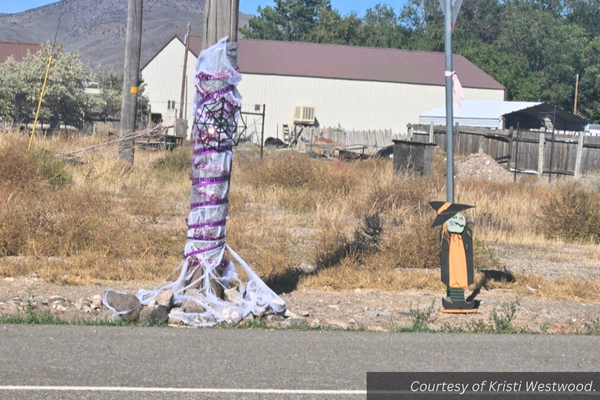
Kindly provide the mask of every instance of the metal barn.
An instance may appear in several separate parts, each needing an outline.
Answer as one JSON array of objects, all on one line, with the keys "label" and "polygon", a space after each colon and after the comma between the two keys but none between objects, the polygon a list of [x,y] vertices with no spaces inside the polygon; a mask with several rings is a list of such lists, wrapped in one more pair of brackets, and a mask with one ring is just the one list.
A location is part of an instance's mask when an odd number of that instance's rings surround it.
[{"label": "metal barn", "polygon": [[[282,137],[284,124],[291,128],[301,116],[294,115],[296,109],[314,111],[314,116],[309,112],[311,121],[322,127],[340,127],[347,130],[391,130],[399,135],[405,133],[407,124],[417,122],[422,111],[445,104],[444,53],[277,41],[241,39],[238,60],[239,68],[243,75],[239,89],[243,97],[243,110],[254,112],[266,106],[265,137]],[[175,37],[141,69],[153,115],[161,116],[166,125],[171,125],[179,111],[185,47],[181,37]],[[506,88],[462,56],[454,55],[454,66],[469,100],[504,100]],[[201,37],[191,37],[187,71],[187,89],[185,114],[189,121],[193,120],[193,97],[195,92],[193,78],[197,57],[201,49]],[[263,122],[254,117],[254,124]]]}]

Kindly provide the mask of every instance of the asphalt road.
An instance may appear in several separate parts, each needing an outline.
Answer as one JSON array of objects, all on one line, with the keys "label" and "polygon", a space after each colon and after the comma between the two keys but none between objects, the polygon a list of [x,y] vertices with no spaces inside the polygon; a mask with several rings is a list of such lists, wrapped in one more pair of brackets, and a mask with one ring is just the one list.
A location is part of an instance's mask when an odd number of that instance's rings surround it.
[{"label": "asphalt road", "polygon": [[0,325],[0,399],[303,399],[365,399],[366,372],[383,371],[508,371],[600,371],[600,337],[584,336],[517,335],[413,334],[215,329],[193,329],[61,326]]}]

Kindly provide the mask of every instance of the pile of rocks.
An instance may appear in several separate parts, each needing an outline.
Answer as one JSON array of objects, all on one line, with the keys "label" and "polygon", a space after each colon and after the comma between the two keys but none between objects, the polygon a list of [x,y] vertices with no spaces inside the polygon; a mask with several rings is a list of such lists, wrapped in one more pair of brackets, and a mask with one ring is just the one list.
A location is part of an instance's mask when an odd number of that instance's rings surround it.
[{"label": "pile of rocks", "polygon": [[456,178],[459,180],[473,179],[497,182],[502,183],[509,183],[513,181],[513,175],[507,170],[499,164],[490,156],[484,153],[475,153],[468,156],[466,160],[457,164],[456,169]]},{"label": "pile of rocks", "polygon": [[[164,290],[151,302],[147,305],[143,305],[135,295],[125,293],[121,293],[110,290],[105,295],[107,303],[110,307],[98,317],[107,320],[115,320],[120,319],[130,322],[138,322],[145,325],[158,325],[162,324],[177,325],[183,324],[179,319],[170,317],[171,312],[198,313],[204,313],[205,309],[195,301],[188,300],[181,304],[175,302],[172,290]],[[239,305],[240,296],[238,292],[234,287],[220,291],[219,295],[225,300],[234,304]],[[259,315],[249,315],[243,320],[254,319],[259,319],[273,314],[269,309],[262,309]],[[189,289],[185,291],[185,296],[195,297],[198,293],[198,289]],[[285,319],[291,316],[280,316]]]}]

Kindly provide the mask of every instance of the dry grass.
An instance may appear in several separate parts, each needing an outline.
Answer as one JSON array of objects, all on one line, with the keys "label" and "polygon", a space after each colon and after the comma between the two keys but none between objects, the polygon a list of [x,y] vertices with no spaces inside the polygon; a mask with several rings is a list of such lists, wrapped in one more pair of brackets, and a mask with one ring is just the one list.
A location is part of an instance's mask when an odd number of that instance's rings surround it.
[{"label": "dry grass", "polygon": [[[443,291],[437,271],[439,260],[439,239],[437,230],[429,228],[434,213],[427,202],[445,198],[445,180],[441,156],[436,161],[434,178],[406,175],[394,176],[390,160],[371,160],[353,163],[314,160],[290,151],[274,152],[261,161],[252,145],[243,145],[234,155],[228,241],[267,282],[292,290],[298,287],[328,288],[338,290],[365,288],[396,290],[420,288]],[[0,134],[0,275],[26,275],[34,272],[51,282],[82,283],[98,280],[163,280],[179,262],[185,239],[185,220],[188,211],[190,146],[167,153],[137,150],[134,168],[129,169],[117,160],[115,146],[82,154],[81,164],[65,164],[50,155],[102,142],[100,137],[52,138],[35,142],[33,153],[26,153],[26,139],[12,133]],[[485,243],[555,246],[570,242],[588,245],[599,241],[598,190],[564,184],[551,187],[528,180],[515,185],[475,181],[457,182],[457,201],[477,205],[468,214],[474,229],[476,241],[476,267],[499,268],[499,264]],[[557,298],[596,300],[600,281],[567,279],[548,281],[536,275],[521,276],[513,283],[498,283],[519,292]],[[374,249],[358,253],[353,246],[366,215],[381,217],[382,229]],[[297,268],[303,264],[314,265],[308,269]]]}]

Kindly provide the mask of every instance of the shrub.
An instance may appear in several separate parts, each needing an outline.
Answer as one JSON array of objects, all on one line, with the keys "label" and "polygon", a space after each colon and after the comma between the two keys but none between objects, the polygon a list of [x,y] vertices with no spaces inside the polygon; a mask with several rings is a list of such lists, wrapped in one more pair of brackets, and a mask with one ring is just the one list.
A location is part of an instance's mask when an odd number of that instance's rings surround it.
[{"label": "shrub", "polygon": [[572,184],[559,187],[548,203],[542,207],[539,223],[540,229],[547,238],[564,240],[568,242],[587,242],[600,243],[600,189],[593,190],[578,184]]},{"label": "shrub", "polygon": [[174,173],[191,170],[192,157],[191,150],[191,146],[187,146],[183,145],[171,151],[165,152],[164,156],[158,160],[153,164],[153,168],[170,173]]}]

